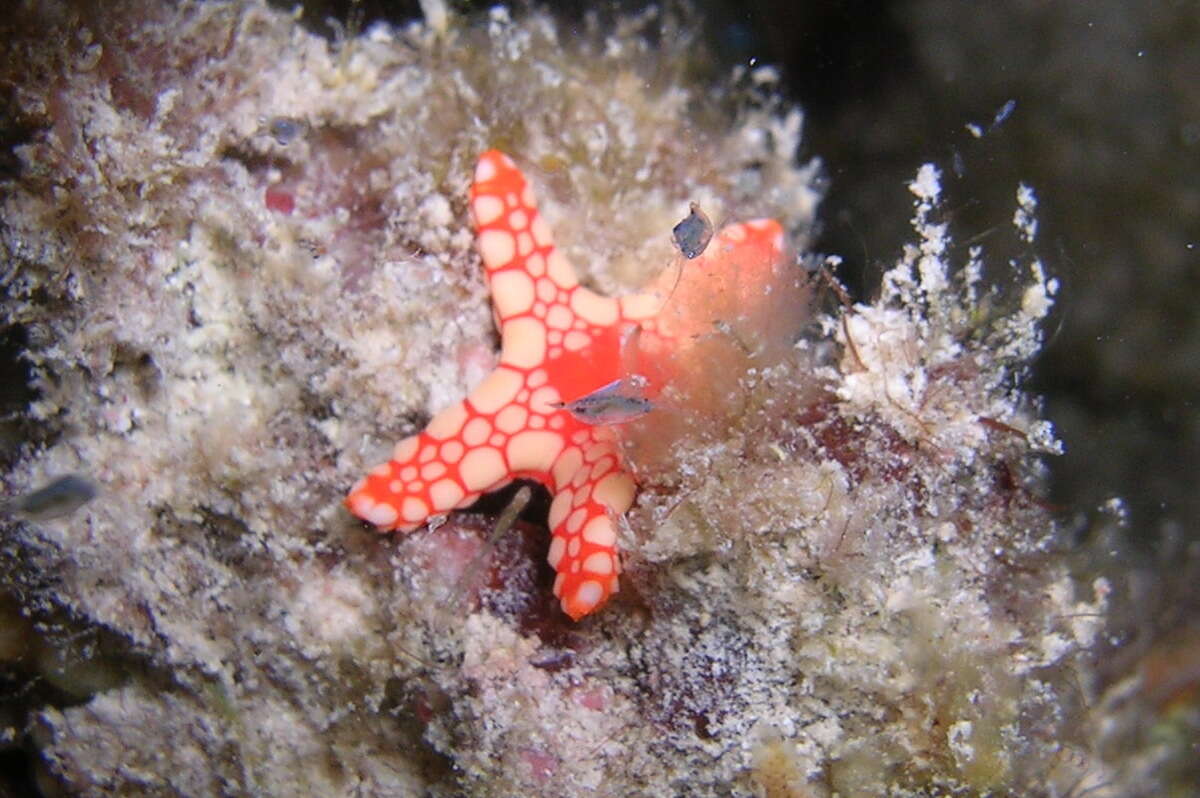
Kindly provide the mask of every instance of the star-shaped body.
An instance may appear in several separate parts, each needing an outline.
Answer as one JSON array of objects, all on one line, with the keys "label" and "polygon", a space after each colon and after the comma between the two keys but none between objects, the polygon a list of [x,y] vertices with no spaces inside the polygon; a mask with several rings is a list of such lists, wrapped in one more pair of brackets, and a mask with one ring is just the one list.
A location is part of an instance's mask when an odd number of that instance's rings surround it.
[{"label": "star-shaped body", "polygon": [[[575,620],[601,607],[618,588],[617,518],[631,506],[636,490],[633,477],[623,465],[612,426],[585,424],[561,405],[587,395],[623,377],[627,353],[622,351],[632,331],[648,330],[653,341],[641,353],[650,357],[693,334],[679,312],[659,318],[667,292],[634,294],[618,298],[603,297],[580,285],[572,266],[555,246],[527,179],[506,154],[489,150],[478,162],[471,191],[471,209],[501,335],[501,363],[466,399],[438,413],[423,432],[398,442],[389,461],[376,467],[353,487],[345,502],[352,513],[384,530],[410,531],[422,526],[430,516],[470,505],[484,493],[498,489],[514,479],[533,479],[547,486],[553,496],[548,519],[553,534],[547,560],[557,573],[553,589],[565,613]],[[724,228],[710,249],[715,253],[751,250],[769,252],[774,259],[781,251],[782,231],[775,221],[761,220]],[[661,382],[667,372],[647,362],[645,369]]]}]

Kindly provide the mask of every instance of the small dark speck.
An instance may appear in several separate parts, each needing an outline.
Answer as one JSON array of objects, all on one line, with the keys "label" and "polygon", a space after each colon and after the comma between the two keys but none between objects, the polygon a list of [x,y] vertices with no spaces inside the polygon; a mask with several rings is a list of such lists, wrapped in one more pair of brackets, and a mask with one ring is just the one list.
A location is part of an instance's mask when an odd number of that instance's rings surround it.
[{"label": "small dark speck", "polygon": [[551,672],[557,672],[572,665],[574,661],[574,652],[567,650],[549,650],[540,653],[529,661],[531,666]]},{"label": "small dark speck", "polygon": [[285,146],[305,132],[307,127],[303,121],[285,117],[276,117],[269,122],[268,128],[278,145]]},{"label": "small dark speck", "polygon": [[55,479],[46,485],[13,500],[9,505],[10,509],[30,519],[40,521],[53,519],[69,515],[97,496],[97,486],[89,479],[80,475],[70,474]]},{"label": "small dark speck", "polygon": [[689,259],[694,259],[705,251],[713,234],[713,227],[711,222],[701,209],[698,203],[692,202],[690,206],[690,214],[673,228],[672,232],[673,240],[684,256]]},{"label": "small dark speck", "polygon": [[991,128],[994,129],[1002,124],[1010,117],[1016,106],[1016,100],[1010,99],[998,110],[994,116],[994,120]]}]

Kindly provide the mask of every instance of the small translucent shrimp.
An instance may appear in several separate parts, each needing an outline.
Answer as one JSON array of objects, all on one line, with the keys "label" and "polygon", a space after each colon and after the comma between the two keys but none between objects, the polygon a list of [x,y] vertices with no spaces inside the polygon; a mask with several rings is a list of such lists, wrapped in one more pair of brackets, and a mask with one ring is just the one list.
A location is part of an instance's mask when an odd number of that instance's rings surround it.
[{"label": "small translucent shrimp", "polygon": [[578,420],[591,425],[610,425],[626,423],[647,414],[654,409],[654,405],[644,394],[646,379],[640,375],[634,374],[612,382],[590,393],[571,401],[554,403],[553,407],[565,409]]}]

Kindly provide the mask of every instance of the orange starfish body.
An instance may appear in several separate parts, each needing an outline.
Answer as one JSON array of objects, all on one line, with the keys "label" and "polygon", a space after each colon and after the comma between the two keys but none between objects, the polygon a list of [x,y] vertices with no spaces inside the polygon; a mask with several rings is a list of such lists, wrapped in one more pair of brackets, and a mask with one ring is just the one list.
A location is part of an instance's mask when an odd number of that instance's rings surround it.
[{"label": "orange starfish body", "polygon": [[[547,560],[557,573],[553,589],[565,613],[576,621],[597,609],[617,590],[620,568],[615,521],[632,505],[636,484],[621,460],[612,426],[588,424],[564,409],[562,403],[590,394],[623,376],[622,341],[638,326],[651,332],[659,346],[676,338],[664,320],[655,323],[664,298],[652,292],[613,298],[603,297],[580,285],[572,266],[554,245],[549,228],[539,214],[531,186],[507,154],[489,150],[478,162],[471,191],[471,209],[501,335],[500,364],[466,399],[438,413],[423,432],[398,442],[389,461],[376,467],[353,487],[345,502],[352,513],[384,530],[415,530],[431,516],[469,505],[484,493],[521,478],[537,480],[553,492],[548,521],[553,533]],[[763,220],[725,228],[717,238],[728,247],[767,246],[778,255],[782,236],[778,223]]]}]

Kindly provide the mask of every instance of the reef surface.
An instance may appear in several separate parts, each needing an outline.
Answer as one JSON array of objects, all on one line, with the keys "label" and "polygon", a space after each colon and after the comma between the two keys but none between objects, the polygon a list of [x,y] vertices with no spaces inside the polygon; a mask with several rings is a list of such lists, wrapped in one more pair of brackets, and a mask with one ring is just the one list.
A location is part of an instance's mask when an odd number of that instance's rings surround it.
[{"label": "reef surface", "polygon": [[797,252],[807,252],[822,190],[819,163],[798,161],[802,115],[778,99],[769,67],[717,77],[696,72],[689,29],[656,12],[568,32],[539,12],[431,18],[400,29],[379,25],[330,43],[264,3],[122,4],[100,12],[51,3],[21,13],[55,48],[12,35],[14,147],[3,177],[3,325],[20,349],[30,389],[4,422],[5,490],[16,496],[74,472],[95,483],[98,495],[59,517],[6,516],[0,553],[5,577],[0,658],[15,685],[0,714],[0,740],[35,754],[37,786],[46,794],[597,795],[775,796],[1122,793],[1087,732],[1088,649],[1103,626],[1109,583],[1073,573],[1040,490],[1059,442],[1022,384],[1057,287],[1036,258],[1036,196],[1014,185],[1013,261],[990,264],[983,249],[957,247],[941,208],[938,168],[922,166],[895,202],[913,204],[913,236],[870,299],[831,301],[833,259],[798,258],[824,302],[796,301],[794,324],[766,317],[744,329],[772,338],[762,363],[719,318],[666,406],[621,431],[643,491],[622,527],[623,591],[598,615],[573,625],[551,599],[545,528],[533,511],[493,545],[487,540],[506,495],[403,537],[380,537],[349,516],[340,501],[361,473],[492,369],[497,344],[465,202],[474,160],[490,146],[510,151],[537,183],[544,213],[587,285],[612,294],[647,282],[673,261],[670,230],[697,201],[714,220],[777,217]]}]

